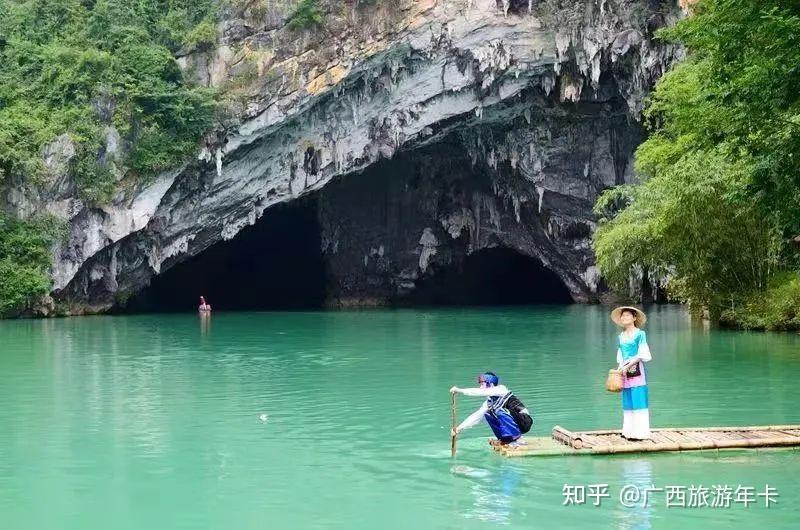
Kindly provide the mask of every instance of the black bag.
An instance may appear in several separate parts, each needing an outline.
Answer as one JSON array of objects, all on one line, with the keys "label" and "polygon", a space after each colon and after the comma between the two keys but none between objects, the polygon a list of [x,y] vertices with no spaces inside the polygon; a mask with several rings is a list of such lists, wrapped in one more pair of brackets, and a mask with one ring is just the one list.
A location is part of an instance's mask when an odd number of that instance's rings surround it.
[{"label": "black bag", "polygon": [[529,413],[525,412],[526,408],[524,404],[513,394],[506,403],[506,407],[523,435],[524,434],[528,433],[532,427],[533,423],[533,419]]},{"label": "black bag", "polygon": [[512,416],[515,422],[519,428],[521,433],[525,434],[529,432],[533,424],[533,420],[531,416],[524,412],[519,411],[517,412],[511,412]]},{"label": "black bag", "polygon": [[640,361],[639,363],[638,360],[636,364],[625,371],[625,376],[628,377],[636,377],[641,375],[640,365]]}]

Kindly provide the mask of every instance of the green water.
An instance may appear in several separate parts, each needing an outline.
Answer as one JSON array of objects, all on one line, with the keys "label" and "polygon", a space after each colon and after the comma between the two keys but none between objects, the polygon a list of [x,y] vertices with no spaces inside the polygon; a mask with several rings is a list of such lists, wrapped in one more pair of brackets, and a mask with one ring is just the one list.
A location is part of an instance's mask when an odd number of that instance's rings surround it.
[{"label": "green water", "polygon": [[[715,528],[800,528],[800,451],[679,453],[635,456],[504,459],[487,450],[488,428],[484,423],[463,434],[455,462],[449,457],[450,385],[470,386],[478,372],[493,369],[535,412],[534,434],[546,436],[556,423],[575,430],[621,426],[620,398],[603,390],[604,375],[615,359],[614,329],[602,307],[569,307],[522,309],[216,314],[207,322],[194,315],[159,315],[0,322],[0,524],[3,529],[489,528],[499,524],[514,528]],[[648,369],[653,426],[741,425],[799,423],[800,335],[709,331],[691,324],[680,308],[651,309],[647,329],[653,357]],[[778,488],[777,503],[766,509],[763,497],[748,507],[735,503],[729,508],[665,507],[665,493],[655,494],[652,506],[625,508],[618,499],[619,489],[626,485],[687,487],[718,485]],[[608,484],[610,496],[599,505],[562,506],[564,485]],[[479,399],[460,397],[457,409],[461,418],[479,406]]]}]

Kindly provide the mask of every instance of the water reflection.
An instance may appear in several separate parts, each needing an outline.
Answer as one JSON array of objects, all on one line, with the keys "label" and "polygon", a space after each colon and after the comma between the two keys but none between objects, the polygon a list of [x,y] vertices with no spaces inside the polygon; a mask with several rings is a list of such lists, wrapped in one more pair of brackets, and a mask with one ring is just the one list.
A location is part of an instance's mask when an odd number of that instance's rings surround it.
[{"label": "water reflection", "polygon": [[206,337],[210,334],[211,326],[211,314],[208,312],[200,312],[199,315],[201,336]]},{"label": "water reflection", "polygon": [[471,491],[473,499],[472,506],[462,515],[466,518],[502,524],[510,524],[512,515],[513,501],[521,476],[520,469],[505,461],[498,469],[491,470],[466,466],[456,466],[451,470],[454,474],[464,477],[472,481]]},{"label": "water reflection", "polygon": [[632,490],[638,490],[642,497],[636,502],[627,501],[630,507],[624,506],[619,498],[613,499],[617,508],[615,518],[617,523],[616,527],[620,530],[644,530],[652,528],[651,518],[653,511],[653,496],[651,492],[645,506],[644,497],[646,489],[653,486],[652,466],[650,460],[623,458],[621,462],[622,477],[620,489],[627,487]]}]

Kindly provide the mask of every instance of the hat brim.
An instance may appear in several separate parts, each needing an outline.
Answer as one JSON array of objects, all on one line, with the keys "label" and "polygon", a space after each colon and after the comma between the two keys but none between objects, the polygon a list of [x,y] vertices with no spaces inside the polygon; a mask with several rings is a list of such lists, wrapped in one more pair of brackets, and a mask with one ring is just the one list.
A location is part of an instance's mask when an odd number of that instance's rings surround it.
[{"label": "hat brim", "polygon": [[647,320],[647,318],[644,312],[637,308],[632,306],[621,306],[616,308],[612,311],[610,316],[612,321],[618,326],[623,327],[623,325],[621,322],[621,315],[624,310],[628,310],[632,311],[637,315],[636,319],[634,323],[636,327],[643,327]]}]

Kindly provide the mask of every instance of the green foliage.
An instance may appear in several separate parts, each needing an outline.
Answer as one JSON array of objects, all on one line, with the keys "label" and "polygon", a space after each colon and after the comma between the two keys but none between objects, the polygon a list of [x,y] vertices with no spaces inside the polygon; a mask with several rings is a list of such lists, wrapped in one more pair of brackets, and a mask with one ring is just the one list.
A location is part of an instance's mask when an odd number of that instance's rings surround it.
[{"label": "green foliage", "polygon": [[652,127],[674,142],[690,135],[693,145],[709,146],[726,145],[733,159],[744,159],[751,163],[749,183],[750,198],[778,214],[782,229],[795,235],[800,232],[800,91],[800,3],[774,0],[704,0],[695,5],[695,15],[661,34],[666,38],[675,39],[687,44],[691,59],[665,78],[666,85],[654,99],[648,114]]},{"label": "green foliage", "polygon": [[605,192],[594,208],[602,223],[595,235],[594,245],[601,271],[615,287],[622,287],[632,271],[642,267],[671,277],[669,289],[677,297],[718,310],[726,306],[731,311],[766,292],[778,273],[797,267],[796,258],[784,240],[800,232],[800,124],[800,4],[774,1],[701,0],[695,7],[694,15],[660,34],[663,38],[676,39],[688,46],[688,58],[663,77],[650,98],[645,115],[651,135],[636,151],[636,169],[643,179],[640,185]]},{"label": "green foliage", "polygon": [[27,308],[50,290],[51,284],[49,269],[51,262],[51,245],[62,232],[62,226],[52,218],[42,217],[26,221],[0,215],[0,316]]},{"label": "green foliage", "polygon": [[217,39],[216,25],[214,20],[206,19],[189,31],[184,39],[184,43],[188,46],[196,48],[200,50],[206,50],[211,49],[215,46]]},{"label": "green foliage", "polygon": [[304,29],[319,25],[324,22],[325,16],[319,5],[319,0],[300,0],[297,6],[288,19],[288,25],[290,29]]},{"label": "green foliage", "polygon": [[114,183],[109,168],[95,168],[102,145],[102,128],[109,123],[115,125],[123,136],[124,144],[134,146],[123,165],[138,175],[147,175],[178,163],[192,151],[199,136],[213,123],[214,95],[210,90],[189,86],[172,54],[184,45],[207,47],[215,41],[213,18],[216,10],[214,0],[98,0],[91,2],[76,0],[0,0],[0,84],[0,176],[16,174],[35,179],[42,174],[41,152],[44,147],[60,134],[67,133],[78,146],[82,158],[71,166],[86,198],[100,200]]},{"label": "green foliage", "polygon": [[778,275],[771,283],[768,289],[763,292],[757,291],[746,297],[742,304],[723,310],[720,319],[721,324],[727,326],[748,329],[773,330],[800,330],[800,275],[795,273]]},{"label": "green foliage", "polygon": [[[674,297],[702,304],[709,304],[721,297],[726,299],[745,289],[759,289],[764,287],[770,275],[776,270],[781,240],[769,219],[758,207],[741,200],[741,191],[748,168],[730,164],[722,153],[698,150],[684,155],[671,166],[669,173],[656,175],[637,186],[628,186],[622,190],[628,203],[612,220],[602,223],[596,233],[594,242],[599,266],[613,287],[623,288],[631,271],[643,267],[656,274],[672,276],[670,291]],[[602,196],[594,211],[600,215],[608,211],[608,202],[619,198],[620,190],[611,190]]]},{"label": "green foliage", "polygon": [[98,163],[95,153],[91,152],[84,152],[76,158],[73,167],[73,171],[76,176],[78,185],[81,190],[84,197],[89,200],[96,203],[103,203],[108,201],[113,193],[115,181],[114,176],[109,168],[103,165]]}]

